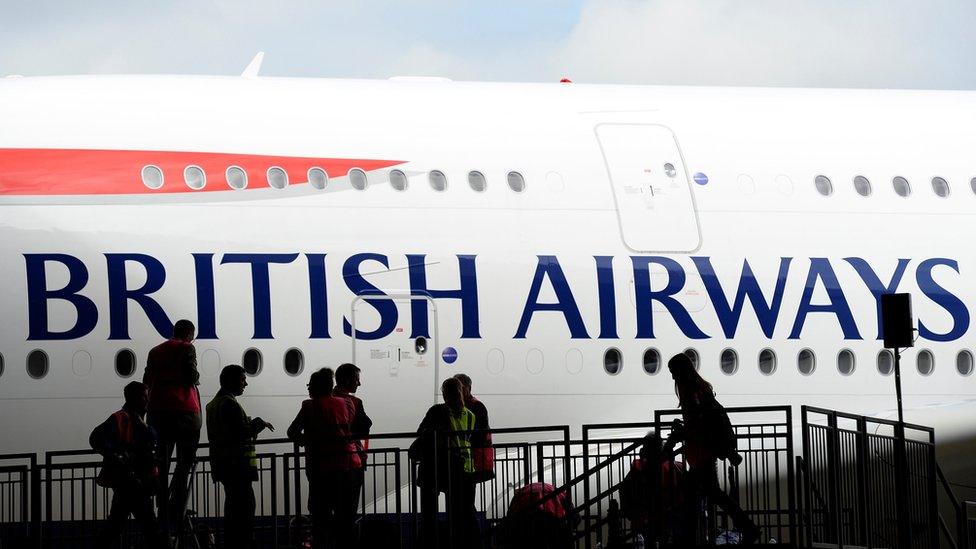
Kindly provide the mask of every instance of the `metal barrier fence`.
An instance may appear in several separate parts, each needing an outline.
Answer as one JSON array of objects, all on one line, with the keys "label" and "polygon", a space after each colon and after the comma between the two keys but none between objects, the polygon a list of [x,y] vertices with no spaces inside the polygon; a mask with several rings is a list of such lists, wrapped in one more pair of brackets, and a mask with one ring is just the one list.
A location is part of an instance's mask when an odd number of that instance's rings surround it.
[{"label": "metal barrier fence", "polygon": [[803,460],[799,462],[802,468],[803,508],[806,543],[872,547],[923,548],[939,546],[939,518],[936,488],[936,469],[934,430],[928,427],[804,406],[802,410]]},{"label": "metal barrier fence", "polygon": [[[721,488],[730,494],[761,530],[765,541],[787,542],[797,544],[798,540],[795,483],[795,458],[792,407],[786,406],[726,407],[736,436],[738,452],[744,460],[735,468],[726,461],[720,461],[718,475]],[[655,413],[656,422],[665,423],[680,418],[681,410],[660,410]],[[717,510],[710,510],[721,528],[726,531],[733,530],[727,516]],[[666,434],[671,427],[665,427]]]},{"label": "metal barrier fence", "polygon": [[[587,548],[635,534],[630,524],[616,513],[621,484],[638,454],[644,433],[653,428],[666,437],[676,410],[657,411],[656,422],[584,425],[581,439],[571,439],[569,426],[492,429],[495,477],[477,485],[475,495],[478,518],[486,544],[495,546],[515,490],[532,482],[545,482],[570,495],[578,521],[575,525],[577,547]],[[102,460],[90,450],[47,452],[41,465],[34,455],[0,457],[0,543],[2,547],[70,547],[74,549],[93,547],[110,506],[111,492],[94,483]],[[766,539],[796,540],[791,419],[789,407],[728,408],[745,461],[737,468],[722,467],[722,484],[764,530]],[[369,436],[368,457],[359,506],[359,527],[363,546],[415,547],[421,514],[415,470],[407,449],[417,433],[394,433]],[[301,547],[311,534],[306,517],[309,485],[306,477],[304,452],[287,439],[258,440],[259,478],[255,485],[258,505],[255,535],[260,547]],[[194,511],[199,535],[220,542],[223,538],[223,489],[213,482],[208,446],[202,444],[193,476],[188,508]],[[136,547],[142,541],[133,527],[124,538],[125,546]],[[447,507],[442,496],[437,510],[442,524]]]}]

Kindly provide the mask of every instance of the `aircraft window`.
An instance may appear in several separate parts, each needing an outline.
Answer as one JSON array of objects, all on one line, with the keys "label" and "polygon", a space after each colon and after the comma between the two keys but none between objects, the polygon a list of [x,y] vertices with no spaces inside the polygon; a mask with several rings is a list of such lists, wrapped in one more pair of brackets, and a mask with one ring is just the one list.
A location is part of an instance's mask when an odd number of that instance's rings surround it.
[{"label": "aircraft window", "polygon": [[328,175],[322,168],[314,167],[308,170],[307,175],[309,184],[314,188],[318,190],[324,190],[328,184]]},{"label": "aircraft window", "polygon": [[700,356],[696,349],[691,348],[687,348],[682,352],[690,359],[696,370],[700,370]]},{"label": "aircraft window", "polygon": [[922,349],[917,356],[917,369],[920,374],[924,376],[927,376],[933,373],[935,360],[932,352],[926,349]]},{"label": "aircraft window", "polygon": [[226,180],[228,184],[232,189],[239,190],[245,189],[247,186],[247,176],[245,171],[241,168],[237,166],[232,166],[227,168],[225,175]]},{"label": "aircraft window", "polygon": [[872,191],[872,187],[870,181],[867,177],[862,176],[858,176],[854,177],[853,182],[856,192],[861,196],[866,197],[871,195]]},{"label": "aircraft window", "polygon": [[852,374],[855,368],[856,359],[854,353],[848,349],[842,349],[838,355],[837,360],[837,364],[838,370],[841,374],[846,376]]},{"label": "aircraft window", "polygon": [[136,367],[136,355],[132,350],[126,349],[122,349],[115,355],[115,370],[118,375],[123,378],[129,378],[135,373]]},{"label": "aircraft window", "polygon": [[49,368],[49,357],[43,350],[35,349],[28,354],[26,368],[29,376],[35,379],[42,379],[47,375]]},{"label": "aircraft window", "polygon": [[258,375],[261,371],[263,367],[263,357],[260,351],[254,348],[250,348],[245,351],[242,358],[242,366],[247,374],[252,377]]},{"label": "aircraft window", "polygon": [[303,371],[304,365],[304,356],[301,350],[295,348],[291,348],[284,354],[284,369],[287,374],[291,376],[297,376]]},{"label": "aircraft window", "polygon": [[944,178],[936,177],[931,180],[933,191],[938,197],[943,198],[947,198],[950,193],[950,188],[948,182]]},{"label": "aircraft window", "polygon": [[775,352],[771,349],[767,348],[762,350],[759,355],[759,360],[758,360],[760,372],[766,375],[771,375],[776,371],[777,362]]},{"label": "aircraft window", "polygon": [[0,354],[0,376],[2,376],[4,372],[4,365],[5,365],[3,356],[4,355]]},{"label": "aircraft window", "polygon": [[607,373],[611,375],[616,375],[622,370],[622,359],[621,352],[615,348],[609,348],[604,355],[604,368]]},{"label": "aircraft window", "polygon": [[481,192],[485,191],[487,184],[485,176],[481,172],[477,171],[472,171],[468,173],[468,181],[469,185],[473,190],[477,192]]},{"label": "aircraft window", "polygon": [[971,179],[970,184],[972,190],[976,195],[976,177],[975,177]]},{"label": "aircraft window", "polygon": [[659,351],[653,348],[647,348],[643,354],[643,368],[645,372],[650,375],[654,375],[658,373],[660,369],[661,357]]},{"label": "aircraft window", "polygon": [[897,194],[902,197],[908,197],[911,193],[911,188],[910,184],[906,178],[899,176],[893,178],[892,183],[894,189]]},{"label": "aircraft window", "polygon": [[285,189],[288,185],[288,175],[281,167],[272,167],[267,170],[267,180],[270,187],[277,189]]},{"label": "aircraft window", "polygon": [[351,186],[356,189],[361,191],[366,189],[368,185],[368,179],[366,173],[362,169],[354,168],[349,173],[349,178]]},{"label": "aircraft window", "polygon": [[446,190],[448,185],[448,180],[444,173],[438,170],[431,170],[428,175],[429,185],[436,191],[441,192]]},{"label": "aircraft window", "polygon": [[816,363],[816,359],[815,354],[812,350],[807,348],[800,351],[797,358],[797,363],[798,371],[803,375],[809,376],[815,371]]},{"label": "aircraft window", "polygon": [[191,165],[186,167],[184,170],[184,179],[187,186],[192,189],[197,190],[203,189],[206,184],[206,175],[200,167]]},{"label": "aircraft window", "polygon": [[967,350],[962,350],[957,355],[956,364],[957,370],[960,375],[967,376],[971,375],[974,370],[974,358],[973,353]]},{"label": "aircraft window", "polygon": [[526,187],[525,181],[523,176],[520,172],[512,171],[507,174],[507,178],[508,186],[515,192],[520,193],[524,191]]},{"label": "aircraft window", "polygon": [[390,181],[391,185],[395,190],[399,191],[403,191],[407,190],[408,186],[408,179],[404,172],[400,170],[392,170],[390,173]]},{"label": "aircraft window", "polygon": [[894,360],[893,353],[887,349],[883,349],[878,353],[877,360],[877,368],[879,373],[884,376],[891,375],[894,369]]},{"label": "aircraft window", "polygon": [[142,168],[141,173],[142,182],[147,188],[155,190],[161,188],[164,182],[164,178],[162,170],[156,166],[152,165],[147,165]]},{"label": "aircraft window", "polygon": [[830,196],[833,191],[832,184],[831,180],[827,177],[822,175],[818,175],[815,179],[815,185],[818,192],[823,196]]},{"label": "aircraft window", "polygon": [[738,368],[738,357],[736,352],[732,348],[728,348],[723,350],[720,356],[720,368],[723,373],[727,375],[731,375],[735,374]]}]

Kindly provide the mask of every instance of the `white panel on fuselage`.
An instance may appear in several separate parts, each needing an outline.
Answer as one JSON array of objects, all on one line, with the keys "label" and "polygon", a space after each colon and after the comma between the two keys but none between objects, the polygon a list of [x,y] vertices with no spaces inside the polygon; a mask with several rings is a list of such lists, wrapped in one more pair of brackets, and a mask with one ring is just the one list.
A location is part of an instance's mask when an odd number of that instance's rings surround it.
[{"label": "white panel on fuselage", "polygon": [[615,124],[600,124],[595,129],[607,166],[608,175],[613,188],[622,236],[627,247],[636,252],[693,252],[701,246],[701,235],[691,188],[676,140],[670,129],[659,125]]}]

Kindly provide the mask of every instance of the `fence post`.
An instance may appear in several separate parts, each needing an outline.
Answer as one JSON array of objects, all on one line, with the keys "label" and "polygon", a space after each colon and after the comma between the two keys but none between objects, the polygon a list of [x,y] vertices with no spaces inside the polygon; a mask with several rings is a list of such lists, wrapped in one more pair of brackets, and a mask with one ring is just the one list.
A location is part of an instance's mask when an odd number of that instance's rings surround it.
[{"label": "fence post", "polygon": [[838,549],[843,549],[842,522],[842,514],[839,508],[839,479],[838,475],[839,461],[839,434],[837,426],[837,415],[832,411],[827,414],[827,428],[825,434],[826,449],[827,495],[828,515],[825,525],[827,532],[827,542],[835,543]]},{"label": "fence post", "polygon": [[788,530],[791,543],[795,543],[798,534],[796,525],[797,521],[796,502],[796,483],[794,463],[793,428],[792,406],[787,406],[785,410],[786,416],[786,421],[787,473],[787,483],[789,514],[789,526]]},{"label": "fence post", "polygon": [[928,456],[928,466],[927,470],[928,476],[926,483],[929,519],[929,531],[930,547],[935,548],[939,547],[939,521],[940,517],[938,503],[937,467],[934,431],[929,431],[929,443],[926,447]]},{"label": "fence post", "polygon": [[905,434],[904,423],[899,422],[895,424],[894,431],[895,436],[893,442],[895,451],[896,517],[897,517],[898,547],[902,549],[910,548],[912,538],[910,520],[908,496],[908,477],[907,472]]},{"label": "fence post", "polygon": [[[582,520],[584,525],[584,531],[588,532],[589,530],[591,519],[590,505],[588,503],[590,499],[590,492],[589,479],[583,480],[584,498],[584,502],[587,503],[584,507]],[[589,467],[588,430],[584,427],[582,430],[582,442],[583,470],[587,471]],[[584,540],[584,545],[585,549],[592,549],[591,535],[587,534]]]},{"label": "fence post", "polygon": [[38,466],[38,459],[36,453],[30,457],[30,479],[31,485],[30,489],[31,493],[30,513],[31,527],[31,537],[33,546],[37,549],[41,549],[43,545],[42,540],[41,487],[41,470]]},{"label": "fence post", "polygon": [[859,534],[857,543],[868,547],[872,547],[871,524],[869,513],[868,468],[869,450],[868,446],[867,419],[860,415],[857,419],[856,438],[856,464],[858,481],[856,485],[857,494],[858,516],[862,530]]}]

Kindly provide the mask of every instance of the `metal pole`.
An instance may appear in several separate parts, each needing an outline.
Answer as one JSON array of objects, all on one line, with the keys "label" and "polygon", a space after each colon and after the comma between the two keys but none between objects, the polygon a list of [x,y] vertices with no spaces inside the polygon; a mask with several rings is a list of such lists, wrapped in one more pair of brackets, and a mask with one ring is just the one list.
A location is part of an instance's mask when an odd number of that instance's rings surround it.
[{"label": "metal pole", "polygon": [[895,381],[897,402],[898,418],[899,423],[904,423],[902,397],[900,366],[900,350],[896,347],[894,351]]}]

